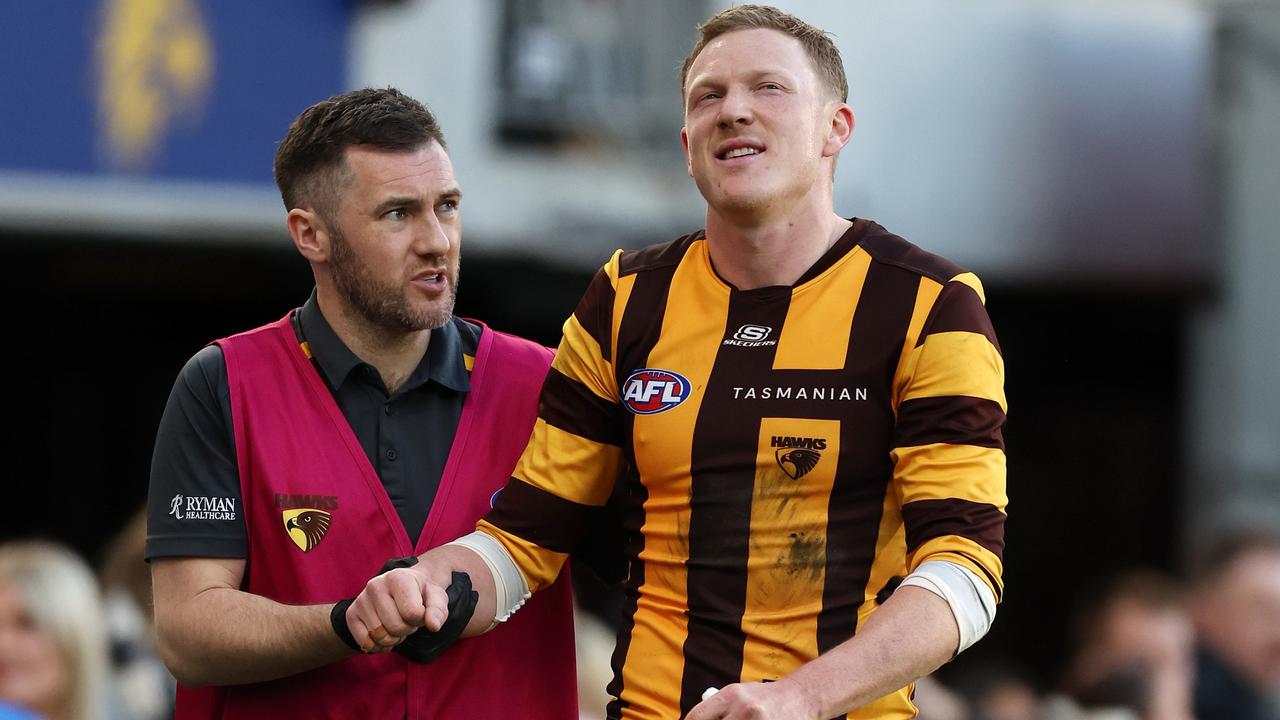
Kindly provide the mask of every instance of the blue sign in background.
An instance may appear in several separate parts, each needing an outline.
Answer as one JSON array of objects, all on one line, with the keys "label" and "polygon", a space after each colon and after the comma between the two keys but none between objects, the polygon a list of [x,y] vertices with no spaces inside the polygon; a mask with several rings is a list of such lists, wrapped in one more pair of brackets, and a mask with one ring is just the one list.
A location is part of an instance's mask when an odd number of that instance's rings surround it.
[{"label": "blue sign in background", "polygon": [[308,105],[346,89],[347,37],[352,11],[352,0],[8,0],[0,3],[0,172],[62,173],[258,183],[271,183],[272,154],[293,118]]}]

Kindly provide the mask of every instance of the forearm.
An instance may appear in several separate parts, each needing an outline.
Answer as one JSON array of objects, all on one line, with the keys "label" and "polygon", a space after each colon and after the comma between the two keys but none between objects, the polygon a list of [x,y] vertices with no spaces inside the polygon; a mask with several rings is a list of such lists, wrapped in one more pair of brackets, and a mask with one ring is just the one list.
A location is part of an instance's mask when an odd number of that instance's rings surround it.
[{"label": "forearm", "polygon": [[156,621],[160,653],[176,679],[188,686],[243,684],[277,679],[329,664],[353,654],[333,632],[329,619],[331,605],[289,606],[231,588],[210,588],[179,602],[167,602],[159,594],[156,599]]},{"label": "forearm", "polygon": [[874,612],[855,636],[789,675],[786,680],[797,684],[815,710],[814,717],[825,718],[841,715],[897,690],[937,669],[954,655],[958,646],[959,634],[952,611],[944,600],[928,590],[910,586],[899,588],[888,601]]},{"label": "forearm", "polygon": [[493,575],[488,566],[477,553],[468,548],[447,543],[419,556],[419,566],[427,571],[429,580],[441,587],[447,587],[451,581],[451,572],[466,572],[470,577],[473,590],[478,593],[477,606],[461,637],[470,637],[479,635],[491,628],[496,611],[495,584]]}]

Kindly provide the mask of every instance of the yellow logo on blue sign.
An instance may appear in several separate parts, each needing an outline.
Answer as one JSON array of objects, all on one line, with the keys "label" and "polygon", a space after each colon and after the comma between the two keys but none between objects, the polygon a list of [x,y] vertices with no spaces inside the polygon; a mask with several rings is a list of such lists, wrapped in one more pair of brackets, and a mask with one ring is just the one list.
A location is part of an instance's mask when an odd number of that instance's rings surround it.
[{"label": "yellow logo on blue sign", "polygon": [[213,75],[213,52],[207,28],[196,0],[105,0],[103,7],[103,25],[98,39],[97,56],[99,75],[99,115],[105,155],[114,166],[124,169],[140,170],[146,168],[169,131],[174,117],[184,115],[197,119],[206,102]]}]

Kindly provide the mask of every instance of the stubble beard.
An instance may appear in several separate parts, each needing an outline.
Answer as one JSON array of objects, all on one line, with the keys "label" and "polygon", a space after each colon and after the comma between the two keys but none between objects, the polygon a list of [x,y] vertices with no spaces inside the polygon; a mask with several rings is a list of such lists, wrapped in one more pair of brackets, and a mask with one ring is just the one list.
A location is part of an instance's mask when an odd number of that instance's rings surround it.
[{"label": "stubble beard", "polygon": [[368,267],[356,254],[340,232],[332,232],[331,237],[332,253],[329,264],[336,289],[347,305],[353,309],[367,322],[374,326],[394,332],[406,333],[437,329],[449,322],[452,317],[457,294],[459,269],[456,264],[448,270],[448,297],[423,309],[415,309],[408,303],[403,286],[382,282],[371,273]]},{"label": "stubble beard", "polygon": [[740,177],[713,176],[712,167],[708,166],[695,175],[695,184],[710,208],[722,216],[731,217],[751,217],[767,211],[779,200],[770,188],[760,186],[768,182],[767,176],[750,180]]}]

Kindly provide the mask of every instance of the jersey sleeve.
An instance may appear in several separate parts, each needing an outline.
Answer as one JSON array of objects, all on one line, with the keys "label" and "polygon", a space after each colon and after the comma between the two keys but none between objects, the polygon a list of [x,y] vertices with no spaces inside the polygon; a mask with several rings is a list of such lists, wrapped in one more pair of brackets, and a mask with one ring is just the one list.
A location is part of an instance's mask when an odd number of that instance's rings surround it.
[{"label": "jersey sleeve", "polygon": [[182,369],[172,390],[158,428],[152,461],[147,510],[146,558],[179,557],[245,558],[247,554],[247,535],[242,512],[236,512],[233,519],[196,519],[185,515],[186,497],[230,498],[236,510],[242,508],[238,468],[231,420],[229,388],[224,357],[219,347],[211,345],[194,355]]},{"label": "jersey sleeve", "polygon": [[1007,408],[1004,390],[1004,365],[1000,348],[985,309],[981,283],[968,272],[944,284],[922,281],[921,295],[936,297],[911,347],[907,349],[898,387],[898,412],[893,451],[895,493],[900,504],[907,546],[907,559],[911,571],[927,560],[946,560],[962,565],[986,581],[997,598],[1001,598],[1006,497],[1006,465],[1003,433]]},{"label": "jersey sleeve", "polygon": [[504,490],[500,493],[492,511],[478,523],[479,530],[493,534],[511,555],[534,591],[553,582],[567,556],[590,531],[596,513],[607,503],[619,470],[625,438],[624,417],[612,364],[613,335],[618,253],[611,261],[596,274],[578,306],[563,326],[563,335],[540,396],[538,414],[530,440]]}]

